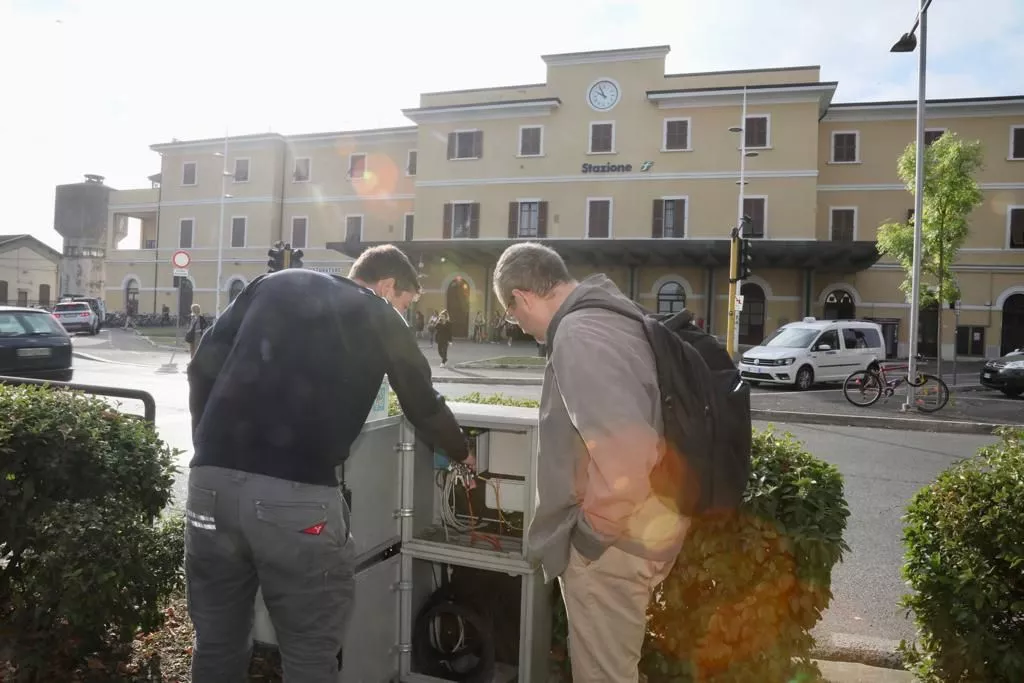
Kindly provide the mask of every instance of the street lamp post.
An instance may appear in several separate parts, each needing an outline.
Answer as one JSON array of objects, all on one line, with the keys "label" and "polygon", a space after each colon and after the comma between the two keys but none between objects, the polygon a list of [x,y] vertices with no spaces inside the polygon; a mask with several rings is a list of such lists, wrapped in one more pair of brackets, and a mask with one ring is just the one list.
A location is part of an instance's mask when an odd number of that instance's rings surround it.
[{"label": "street lamp post", "polygon": [[[897,43],[891,48],[891,52],[905,53],[914,51],[918,46],[918,40],[913,33],[920,27],[918,62],[918,96],[916,110],[914,237],[911,283],[912,287],[910,307],[908,376],[916,382],[920,307],[920,294],[922,262],[923,201],[925,170],[925,147],[924,143],[925,127],[927,45],[927,12],[932,0],[921,0],[917,20],[911,31],[903,35]],[[914,384],[908,382],[907,397],[901,410],[905,412],[913,406],[915,398]],[[941,356],[941,347],[937,353]]]},{"label": "street lamp post", "polygon": [[219,318],[221,311],[222,272],[223,266],[224,223],[225,217],[226,180],[229,174],[228,167],[228,135],[226,130],[225,132],[223,152],[214,155],[222,157],[221,190],[220,192],[218,234],[217,261],[215,305],[215,316]]},{"label": "street lamp post", "polygon": [[[746,182],[745,175],[746,157],[757,157],[757,152],[748,151],[746,145],[747,87],[744,85],[742,92],[741,121],[739,126],[730,127],[728,131],[740,134],[740,143],[739,188],[737,206],[737,218],[736,229],[738,236],[742,239],[745,222],[744,217],[745,189]],[[727,331],[727,351],[732,355],[738,352],[739,322],[740,311],[736,304],[736,300],[742,290],[742,283],[738,277],[732,281],[733,272],[730,273]],[[736,255],[730,254],[730,264],[737,263]]]}]

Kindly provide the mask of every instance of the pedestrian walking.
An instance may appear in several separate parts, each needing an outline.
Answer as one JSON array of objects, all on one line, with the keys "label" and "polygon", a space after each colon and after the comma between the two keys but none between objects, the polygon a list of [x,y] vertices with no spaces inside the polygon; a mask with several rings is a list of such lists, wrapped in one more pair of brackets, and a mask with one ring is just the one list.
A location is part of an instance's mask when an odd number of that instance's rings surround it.
[{"label": "pedestrian walking", "polygon": [[[279,642],[285,683],[336,683],[345,658],[342,648],[355,597],[355,551],[349,527],[349,511],[336,473],[362,429],[386,373],[407,417],[426,440],[443,449],[453,460],[476,465],[456,420],[432,385],[430,368],[402,315],[420,290],[415,269],[404,253],[390,244],[367,249],[354,263],[348,278],[302,269],[288,269],[254,278],[216,320],[203,339],[188,370],[195,455],[191,461],[186,506],[185,566],[189,611],[195,630],[192,683],[240,683],[247,678],[256,591],[260,588]],[[376,491],[353,491],[354,497],[378,495]]]},{"label": "pedestrian walking", "polygon": [[[523,243],[507,248],[494,270],[494,289],[508,319],[546,346],[549,357],[543,381],[539,428],[538,502],[527,538],[528,557],[540,562],[547,581],[559,577],[569,625],[569,652],[574,683],[628,683],[638,681],[638,667],[646,626],[646,611],[652,592],[671,570],[691,521],[652,491],[650,475],[664,454],[661,403],[655,359],[641,323],[627,315],[636,311],[635,304],[602,274],[578,282],[571,277],[562,258],[555,251],[538,243]],[[616,309],[590,308],[568,311],[585,300]]]},{"label": "pedestrian walking", "polygon": [[441,367],[446,369],[448,360],[448,352],[452,339],[452,327],[450,318],[447,310],[442,310],[439,314],[435,329],[435,338],[439,355],[441,359]]},{"label": "pedestrian walking", "polygon": [[194,358],[200,341],[208,326],[208,324],[201,314],[201,308],[199,304],[192,304],[190,311],[191,312],[188,329],[185,334],[184,340],[188,344],[190,352],[190,358]]}]

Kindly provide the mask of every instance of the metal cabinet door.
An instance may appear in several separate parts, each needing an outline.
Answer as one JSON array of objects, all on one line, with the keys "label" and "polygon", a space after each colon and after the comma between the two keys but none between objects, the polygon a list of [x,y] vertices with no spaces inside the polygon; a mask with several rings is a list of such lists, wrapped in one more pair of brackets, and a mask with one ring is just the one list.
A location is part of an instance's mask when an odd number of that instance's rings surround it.
[{"label": "metal cabinet door", "polygon": [[351,529],[359,563],[400,540],[400,523],[395,513],[400,507],[401,480],[399,443],[402,420],[400,415],[367,423],[352,448],[343,470],[345,484],[351,492]]},{"label": "metal cabinet door", "polygon": [[396,645],[398,640],[398,584],[400,579],[401,555],[396,554],[378,563],[370,565],[355,576],[355,604],[343,647],[343,666],[338,683],[385,683],[394,679],[399,671]]}]

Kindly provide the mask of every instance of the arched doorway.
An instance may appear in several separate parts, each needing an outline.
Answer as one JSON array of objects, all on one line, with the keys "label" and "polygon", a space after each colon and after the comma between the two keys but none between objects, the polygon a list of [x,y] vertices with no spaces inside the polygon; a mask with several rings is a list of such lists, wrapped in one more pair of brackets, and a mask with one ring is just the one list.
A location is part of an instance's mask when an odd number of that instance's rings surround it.
[{"label": "arched doorway", "polygon": [[1004,355],[1018,348],[1024,347],[1024,294],[1014,294],[1005,300],[1002,310],[1002,318],[1001,355]]},{"label": "arched doorway", "polygon": [[178,325],[186,325],[191,314],[191,308],[193,301],[193,287],[191,281],[187,278],[180,278],[180,284],[178,315]]},{"label": "arched doorway", "polygon": [[765,295],[763,290],[759,285],[752,283],[744,283],[740,291],[743,297],[743,306],[739,318],[739,344],[753,346],[761,343],[764,338],[765,312]]},{"label": "arched doorway", "polygon": [[126,313],[133,315],[138,315],[139,282],[135,279],[131,279],[126,283],[124,293],[125,309]]},{"label": "arched doorway", "polygon": [[236,279],[231,282],[229,289],[229,303],[233,302],[240,294],[244,288],[244,284],[240,279]]},{"label": "arched doorway", "polygon": [[469,310],[470,288],[469,283],[460,276],[456,276],[449,285],[446,294],[446,306],[452,325],[452,337],[457,338],[463,338],[468,337],[469,329]]},{"label": "arched doorway", "polygon": [[826,297],[823,312],[823,320],[851,320],[856,318],[856,305],[852,295],[847,291],[840,288],[829,293]]},{"label": "arched doorway", "polygon": [[686,297],[685,290],[681,284],[677,282],[667,282],[658,289],[657,296],[657,314],[674,314],[682,311],[686,305]]}]

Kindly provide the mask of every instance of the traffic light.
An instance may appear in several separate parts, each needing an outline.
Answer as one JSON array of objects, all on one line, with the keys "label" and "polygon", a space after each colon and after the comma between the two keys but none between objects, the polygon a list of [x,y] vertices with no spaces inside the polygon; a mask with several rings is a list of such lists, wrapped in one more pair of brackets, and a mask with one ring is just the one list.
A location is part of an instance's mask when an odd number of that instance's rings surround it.
[{"label": "traffic light", "polygon": [[279,241],[274,244],[268,251],[269,258],[267,262],[268,270],[268,274],[282,270],[286,267],[285,262],[285,252],[283,243]]},{"label": "traffic light", "polygon": [[302,259],[304,255],[303,251],[300,249],[295,249],[290,252],[290,262],[289,267],[294,268],[302,268],[303,264]]},{"label": "traffic light", "polygon": [[752,248],[752,239],[740,237],[739,242],[739,253],[737,273],[737,279],[741,280],[745,280],[749,278],[752,272],[751,265],[753,259]]}]

